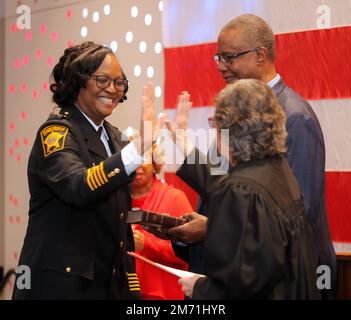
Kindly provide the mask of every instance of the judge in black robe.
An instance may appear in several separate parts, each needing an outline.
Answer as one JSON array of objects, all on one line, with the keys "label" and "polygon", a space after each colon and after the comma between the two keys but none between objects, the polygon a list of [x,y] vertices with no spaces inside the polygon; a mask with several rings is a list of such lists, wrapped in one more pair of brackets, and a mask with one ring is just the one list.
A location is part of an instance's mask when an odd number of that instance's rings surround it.
[{"label": "judge in black robe", "polygon": [[277,154],[277,156],[237,164],[225,177],[219,179],[208,191],[206,178],[209,174],[207,165],[183,165],[177,173],[204,198],[209,200],[209,214],[205,244],[204,258],[207,277],[198,279],[195,284],[192,299],[316,299],[321,298],[316,286],[317,258],[313,244],[313,233],[305,215],[303,202],[298,185],[284,157]]},{"label": "judge in black robe", "polygon": [[[228,145],[230,164],[228,173],[217,179],[212,179],[209,165],[204,163],[206,158],[196,149],[191,150],[177,174],[200,194],[203,199],[208,202],[209,213],[205,243],[205,261],[206,277],[196,276],[179,280],[184,292],[194,299],[320,299],[320,292],[316,285],[317,255],[314,245],[313,232],[306,218],[302,196],[297,182],[284,156],[286,138],[285,115],[270,88],[256,80],[240,80],[224,89],[217,98],[215,116],[217,130],[229,129],[229,140],[218,142],[222,150]],[[189,159],[195,158],[195,164],[189,164]],[[189,144],[187,148],[181,147],[182,150],[189,150]],[[182,112],[181,104],[178,111]]]}]

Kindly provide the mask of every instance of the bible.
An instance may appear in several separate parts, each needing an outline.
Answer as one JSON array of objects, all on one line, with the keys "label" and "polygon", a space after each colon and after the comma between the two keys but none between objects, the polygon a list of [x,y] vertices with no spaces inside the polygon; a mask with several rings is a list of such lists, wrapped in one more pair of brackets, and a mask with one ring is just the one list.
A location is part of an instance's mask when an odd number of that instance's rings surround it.
[{"label": "bible", "polygon": [[187,220],[182,218],[175,217],[165,214],[158,213],[137,209],[133,209],[132,211],[128,211],[127,223],[138,224],[154,227],[175,227],[183,224],[187,222]]}]

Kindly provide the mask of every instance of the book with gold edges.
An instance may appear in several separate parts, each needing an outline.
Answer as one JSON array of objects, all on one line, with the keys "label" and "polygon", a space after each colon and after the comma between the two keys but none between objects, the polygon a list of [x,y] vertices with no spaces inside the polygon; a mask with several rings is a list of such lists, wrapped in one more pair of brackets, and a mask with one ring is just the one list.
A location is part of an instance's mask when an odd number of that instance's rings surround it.
[{"label": "book with gold edges", "polygon": [[154,227],[175,227],[183,224],[188,221],[182,218],[176,217],[171,216],[166,214],[136,209],[131,210],[133,211],[128,211],[127,222],[133,224],[139,224]]}]

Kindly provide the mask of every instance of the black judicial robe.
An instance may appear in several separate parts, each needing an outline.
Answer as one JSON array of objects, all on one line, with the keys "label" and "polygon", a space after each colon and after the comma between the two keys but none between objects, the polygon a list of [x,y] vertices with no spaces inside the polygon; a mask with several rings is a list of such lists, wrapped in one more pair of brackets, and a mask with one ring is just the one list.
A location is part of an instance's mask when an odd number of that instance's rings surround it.
[{"label": "black judicial robe", "polygon": [[[254,160],[247,163],[240,163],[230,169],[229,173],[218,179],[213,180],[209,174],[209,166],[202,164],[183,164],[177,173],[181,178],[197,191],[209,206],[209,215],[204,257],[207,277],[199,279],[194,285],[193,299],[320,299],[320,293],[316,286],[317,256],[314,245],[313,232],[305,216],[303,201],[300,190],[285,158],[281,156]],[[195,149],[198,158],[204,156]]]}]

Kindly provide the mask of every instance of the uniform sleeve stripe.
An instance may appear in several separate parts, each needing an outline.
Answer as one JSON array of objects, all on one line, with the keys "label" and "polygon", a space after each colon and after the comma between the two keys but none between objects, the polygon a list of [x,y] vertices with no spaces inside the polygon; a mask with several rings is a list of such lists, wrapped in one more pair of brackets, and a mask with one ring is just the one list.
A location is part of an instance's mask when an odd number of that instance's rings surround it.
[{"label": "uniform sleeve stripe", "polygon": [[100,168],[100,166],[97,166],[96,169],[97,176],[101,185],[104,185],[105,183],[101,175]]},{"label": "uniform sleeve stripe", "polygon": [[105,174],[104,169],[104,162],[100,162],[100,166],[99,164],[101,174],[103,178],[106,183],[108,182],[108,180]]},{"label": "uniform sleeve stripe", "polygon": [[93,171],[93,175],[95,180],[99,187],[101,187],[102,184],[98,174],[98,167],[96,166],[92,169]]},{"label": "uniform sleeve stripe", "polygon": [[128,286],[131,288],[140,288],[140,285],[136,284],[133,284]]},{"label": "uniform sleeve stripe", "polygon": [[90,170],[90,181],[92,184],[95,190],[96,188],[97,190],[97,185],[95,181],[93,176],[93,172],[92,168],[88,169]]},{"label": "uniform sleeve stripe", "polygon": [[128,275],[126,276],[137,276],[137,273],[128,273],[129,272],[125,273]]},{"label": "uniform sleeve stripe", "polygon": [[93,191],[96,189],[92,186],[91,181],[91,169],[88,169],[87,174],[87,181],[88,185],[91,190],[92,191]]},{"label": "uniform sleeve stripe", "polygon": [[132,281],[128,281],[129,284],[139,284],[139,281],[138,280],[134,280]]},{"label": "uniform sleeve stripe", "polygon": [[100,183],[96,173],[96,167],[92,168],[92,179],[94,180],[98,187],[101,187],[101,183]]},{"label": "uniform sleeve stripe", "polygon": [[130,288],[130,291],[140,291],[140,288]]}]

